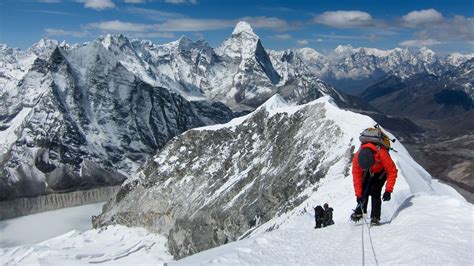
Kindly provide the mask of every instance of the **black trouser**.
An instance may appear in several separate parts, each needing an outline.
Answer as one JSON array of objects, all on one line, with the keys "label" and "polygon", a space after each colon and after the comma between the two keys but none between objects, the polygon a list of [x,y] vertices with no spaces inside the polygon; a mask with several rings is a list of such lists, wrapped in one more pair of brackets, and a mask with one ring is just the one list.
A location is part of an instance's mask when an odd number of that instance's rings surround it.
[{"label": "black trouser", "polygon": [[[371,216],[370,214],[371,219],[375,218],[380,220],[381,212],[381,192],[384,185],[386,181],[386,175],[384,171],[378,173],[374,173],[372,177],[370,178],[370,174],[368,172],[364,178],[363,187],[364,191],[366,189],[368,190],[363,192],[365,192],[365,197],[363,207],[363,212],[367,214],[368,197],[371,196]],[[370,181],[368,189],[367,186],[370,179]]]},{"label": "black trouser", "polygon": [[320,217],[316,216],[315,219],[316,224],[315,228],[321,228],[322,224],[322,217]]}]

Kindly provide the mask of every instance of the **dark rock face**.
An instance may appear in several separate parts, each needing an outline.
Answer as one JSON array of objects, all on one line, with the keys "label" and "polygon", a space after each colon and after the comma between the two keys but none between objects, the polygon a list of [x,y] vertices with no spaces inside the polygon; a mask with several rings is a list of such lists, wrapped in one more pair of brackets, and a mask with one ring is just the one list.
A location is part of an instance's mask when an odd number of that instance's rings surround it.
[{"label": "dark rock face", "polygon": [[[210,124],[227,122],[234,117],[233,112],[222,104],[207,102],[189,102],[181,96],[166,89],[152,86],[142,81],[132,74],[119,62],[113,62],[102,47],[91,44],[71,53],[57,48],[53,51],[49,60],[37,59],[17,90],[2,95],[2,101],[12,115],[1,117],[7,131],[11,127],[16,127],[12,133],[17,136],[16,141],[5,147],[6,151],[0,161],[2,170],[0,177],[0,201],[49,193],[121,184],[125,178],[158,149],[164,146],[169,139],[189,129]],[[80,61],[77,57],[85,57],[86,52],[95,64]],[[23,113],[27,115],[15,125],[12,121]]]},{"label": "dark rock face", "polygon": [[[319,180],[325,176],[332,165],[338,162],[344,165],[349,164],[351,157],[351,146],[335,141],[343,135],[340,128],[332,121],[325,118],[325,109],[323,104],[316,104],[304,108],[294,114],[280,113],[273,114],[265,107],[258,110],[234,127],[230,126],[217,129],[202,129],[191,130],[170,141],[160,153],[146,163],[139,174],[124,183],[114,199],[108,202],[103,212],[96,221],[95,226],[117,223],[133,226],[143,226],[168,236],[169,249],[176,258],[181,258],[200,251],[233,241],[251,231],[261,224],[292,209],[306,199],[304,191],[315,191]],[[344,152],[341,156],[328,156],[336,147]]]},{"label": "dark rock face", "polygon": [[281,78],[274,68],[268,55],[262,45],[260,40],[258,40],[256,47],[255,56],[257,60],[257,61],[270,80],[273,85],[275,85],[279,82]]}]

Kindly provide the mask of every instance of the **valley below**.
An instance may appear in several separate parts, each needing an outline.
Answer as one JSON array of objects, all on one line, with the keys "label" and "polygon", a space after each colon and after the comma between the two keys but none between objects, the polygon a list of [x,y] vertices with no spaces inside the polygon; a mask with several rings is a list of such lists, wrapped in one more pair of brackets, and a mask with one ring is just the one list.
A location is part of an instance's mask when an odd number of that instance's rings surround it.
[{"label": "valley below", "polygon": [[452,186],[470,202],[474,203],[474,133],[474,122],[474,118],[472,115],[460,123],[452,119],[443,121],[417,121],[417,123],[428,129],[424,134],[412,135],[403,139],[403,143],[416,161],[421,165],[435,178]]}]

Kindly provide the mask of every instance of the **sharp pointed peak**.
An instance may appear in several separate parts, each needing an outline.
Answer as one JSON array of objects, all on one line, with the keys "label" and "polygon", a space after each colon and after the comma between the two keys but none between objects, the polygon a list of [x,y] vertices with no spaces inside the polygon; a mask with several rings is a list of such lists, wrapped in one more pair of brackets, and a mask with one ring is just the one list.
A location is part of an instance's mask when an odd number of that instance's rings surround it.
[{"label": "sharp pointed peak", "polygon": [[109,49],[110,47],[114,45],[118,46],[129,45],[130,43],[129,39],[127,37],[122,34],[112,34],[108,33],[108,34],[104,36],[100,36],[96,41],[97,41],[102,44],[105,48]]},{"label": "sharp pointed peak", "polygon": [[192,41],[189,37],[183,34],[184,35],[181,35],[178,39],[178,41]]},{"label": "sharp pointed peak", "polygon": [[232,33],[232,35],[237,35],[242,33],[246,33],[251,35],[255,35],[256,37],[255,31],[254,33],[253,29],[249,23],[245,21],[239,21],[236,25]]},{"label": "sharp pointed peak", "polygon": [[129,42],[128,38],[124,35],[119,33],[120,34],[113,34],[109,33],[104,36],[100,36],[99,39],[103,41],[109,41],[116,40]]},{"label": "sharp pointed peak", "polygon": [[38,47],[53,46],[58,45],[58,41],[53,39],[49,39],[49,38],[44,37],[39,40],[39,41],[32,45]]}]

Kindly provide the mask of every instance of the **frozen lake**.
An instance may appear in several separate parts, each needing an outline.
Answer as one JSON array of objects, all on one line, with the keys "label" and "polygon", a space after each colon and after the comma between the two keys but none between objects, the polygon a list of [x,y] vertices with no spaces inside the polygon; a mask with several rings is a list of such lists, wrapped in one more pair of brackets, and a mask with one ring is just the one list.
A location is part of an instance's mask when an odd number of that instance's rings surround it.
[{"label": "frozen lake", "polygon": [[91,204],[67,208],[44,212],[20,217],[2,221],[0,221],[0,248],[12,247],[16,246],[37,243],[49,239],[73,230],[85,231],[92,229],[91,216],[99,214],[104,203]]}]

